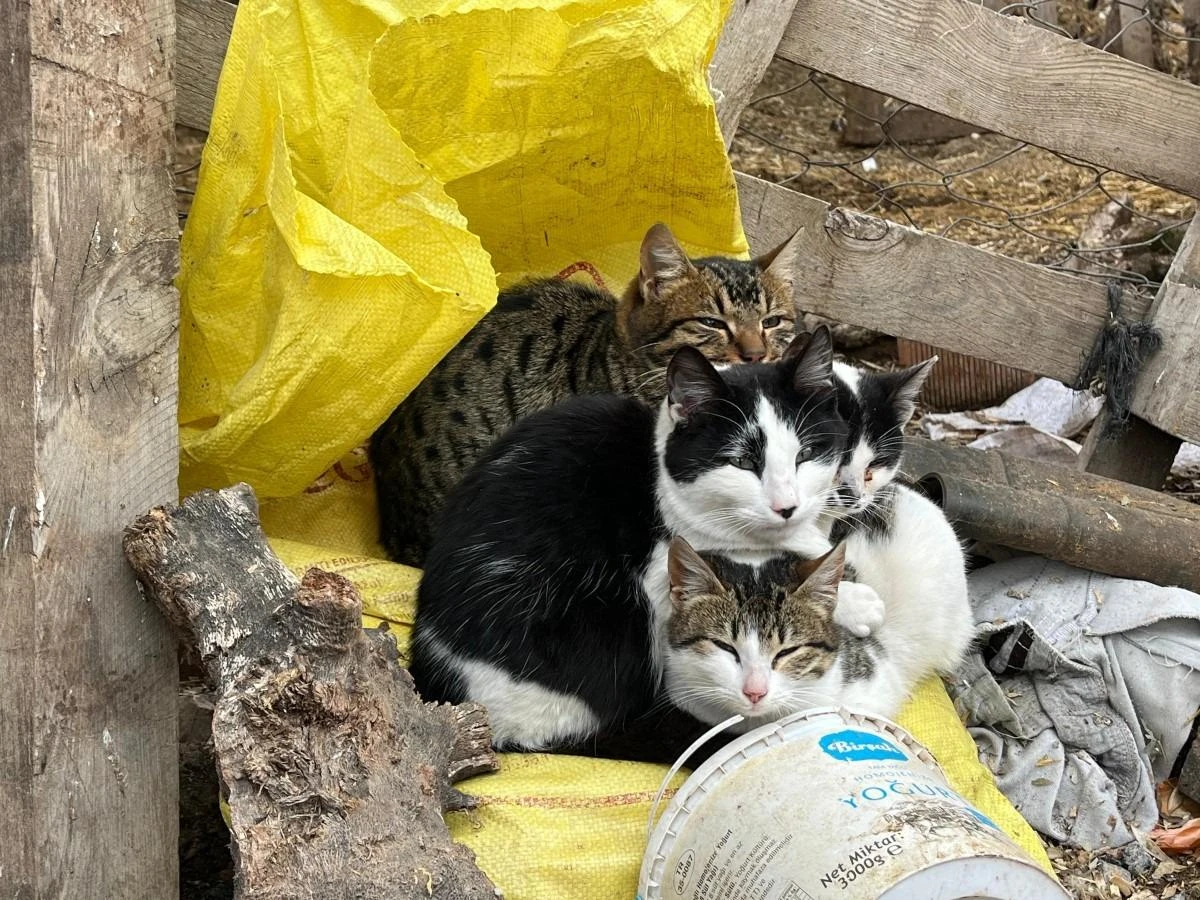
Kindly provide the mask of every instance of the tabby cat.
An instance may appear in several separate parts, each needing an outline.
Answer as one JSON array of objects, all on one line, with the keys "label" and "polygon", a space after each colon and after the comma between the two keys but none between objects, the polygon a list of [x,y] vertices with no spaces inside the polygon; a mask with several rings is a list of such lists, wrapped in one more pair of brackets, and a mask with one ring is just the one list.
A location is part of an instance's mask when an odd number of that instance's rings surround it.
[{"label": "tabby cat", "polygon": [[684,540],[676,536],[669,549],[672,610],[667,623],[668,649],[665,655],[665,689],[670,701],[702,722],[714,724],[737,714],[745,717],[731,731],[744,732],[794,712],[818,706],[842,705],[888,717],[896,713],[918,678],[934,668],[921,655],[931,652],[929,635],[885,626],[863,639],[838,626],[834,616],[845,564],[845,544],[814,561],[788,553],[752,567],[715,554],[699,554]]},{"label": "tabby cat", "polygon": [[666,226],[659,224],[648,230],[640,249],[640,271],[621,298],[582,283],[553,279],[531,280],[502,291],[494,309],[429,373],[370,439],[370,457],[375,476],[383,544],[393,559],[411,565],[422,565],[432,534],[432,522],[448,493],[486,448],[516,421],[572,395],[606,393],[633,395],[656,405],[663,397],[663,370],[674,351],[685,346],[697,347],[709,360],[737,363],[777,360],[794,334],[791,255],[783,246],[751,262],[722,257],[689,259]]},{"label": "tabby cat", "polygon": [[832,494],[845,439],[832,382],[832,343],[827,329],[797,337],[777,362],[733,366],[719,371],[692,347],[678,350],[667,369],[667,394],[657,413],[636,398],[611,395],[575,397],[523,419],[490,448],[449,495],[419,588],[411,671],[426,700],[478,701],[488,707],[496,746],[544,749],[581,741],[645,713],[657,701],[663,664],[665,617],[670,608],[666,557],[670,531],[694,542],[752,556],[788,549],[819,556],[830,548],[819,521]]}]

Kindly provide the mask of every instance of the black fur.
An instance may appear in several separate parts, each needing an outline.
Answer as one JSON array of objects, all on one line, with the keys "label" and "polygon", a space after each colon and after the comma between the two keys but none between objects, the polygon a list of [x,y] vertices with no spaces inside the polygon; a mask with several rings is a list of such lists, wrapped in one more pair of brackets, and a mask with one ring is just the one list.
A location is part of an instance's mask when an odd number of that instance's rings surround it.
[{"label": "black fur", "polygon": [[[662,533],[655,504],[654,411],[636,399],[606,395],[577,397],[523,420],[496,442],[452,492],[437,525],[420,587],[412,650],[414,679],[425,700],[463,701],[462,685],[430,660],[425,640],[432,633],[458,653],[493,664],[508,673],[583,699],[607,725],[649,708],[653,695],[650,637],[639,574]],[[491,568],[501,559],[528,568],[497,578]]]},{"label": "black fur", "polygon": [[[649,614],[641,585],[645,565],[656,545],[666,538],[655,500],[660,463],[655,448],[656,411],[636,399],[612,395],[577,396],[521,420],[486,451],[449,495],[436,526],[419,591],[410,670],[424,699],[457,702],[469,699],[457,673],[444,668],[432,649],[434,640],[461,657],[489,663],[519,681],[528,681],[584,700],[608,734],[649,712],[657,696]],[[703,399],[668,439],[670,463],[693,473],[725,464],[733,434],[756,408],[760,392],[772,398],[783,416],[808,432],[821,432],[822,453],[841,454],[833,386],[811,387],[810,363],[821,351],[798,353],[777,363],[735,366],[718,375],[703,358],[693,367],[686,358],[700,353],[687,347],[669,367],[668,384],[673,397],[696,374],[722,395],[717,403]]]},{"label": "black fur", "polygon": [[827,330],[821,329],[807,341],[801,335],[778,364],[738,365],[725,370],[718,375],[699,353],[688,348],[677,353],[669,366],[670,401],[696,412],[668,437],[664,457],[665,468],[675,481],[690,482],[717,465],[732,445],[747,458],[748,468],[762,476],[765,438],[755,421],[759,399],[765,397],[783,421],[789,422],[814,459],[831,459],[842,453],[847,436],[846,425],[839,413],[839,396],[821,374],[827,371],[832,348]]}]

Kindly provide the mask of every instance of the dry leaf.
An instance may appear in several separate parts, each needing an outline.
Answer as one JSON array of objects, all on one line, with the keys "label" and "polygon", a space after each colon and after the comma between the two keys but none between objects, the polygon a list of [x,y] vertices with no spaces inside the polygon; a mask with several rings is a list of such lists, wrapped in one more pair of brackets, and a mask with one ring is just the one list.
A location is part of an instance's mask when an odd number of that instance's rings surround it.
[{"label": "dry leaf", "polygon": [[1157,828],[1150,833],[1151,838],[1163,849],[1178,853],[1187,852],[1193,852],[1200,848],[1200,818],[1190,820],[1181,826],[1167,829]]},{"label": "dry leaf", "polygon": [[1040,787],[1043,786],[1048,786],[1054,783],[1051,779],[1045,778],[1037,778],[1032,780],[1031,785]]},{"label": "dry leaf", "polygon": [[1178,891],[1177,885],[1171,884],[1165,887],[1161,895],[1164,900],[1169,900],[1169,898],[1174,897]]},{"label": "dry leaf", "polygon": [[1043,767],[1052,765],[1057,761],[1053,758],[1048,756],[1044,756],[1035,763],[1035,767]]},{"label": "dry leaf", "polygon": [[1186,868],[1173,860],[1164,860],[1158,864],[1153,873],[1152,877],[1157,880],[1173,875]]}]

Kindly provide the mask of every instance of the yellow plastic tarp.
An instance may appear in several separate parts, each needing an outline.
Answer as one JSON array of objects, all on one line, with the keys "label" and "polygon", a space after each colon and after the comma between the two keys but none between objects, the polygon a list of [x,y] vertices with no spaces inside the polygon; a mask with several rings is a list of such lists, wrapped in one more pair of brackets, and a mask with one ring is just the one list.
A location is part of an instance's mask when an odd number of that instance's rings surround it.
[{"label": "yellow plastic tarp", "polygon": [[[634,275],[639,241],[651,222],[666,220],[693,253],[744,253],[736,195],[703,75],[729,4],[724,0],[661,0],[655,3],[449,0],[441,4],[385,0],[312,4],[303,0],[241,0],[196,194],[183,239],[180,420],[183,492],[246,480],[260,493],[264,527],[281,557],[298,572],[314,564],[347,575],[363,592],[366,625],[387,621],[405,647],[419,572],[387,562],[377,541],[374,495],[362,442],[430,368],[492,306],[498,285],[584,263],[591,275],[617,287]],[[663,767],[541,755],[507,755],[502,772],[463,785],[483,802],[478,812],[451,816],[451,827],[510,900],[628,900],[634,893],[649,806]],[[938,682],[930,681],[901,719],[939,758],[956,787],[1046,865],[1039,840],[996,790]]]},{"label": "yellow plastic tarp", "polygon": [[493,303],[498,286],[528,273],[548,274],[585,257],[618,285],[634,276],[638,245],[650,223],[667,220],[693,252],[721,253],[745,251],[732,178],[703,77],[725,10],[721,2],[466,2],[246,0],[239,5],[193,205],[183,237],[180,409],[183,491],[245,479],[262,495],[285,496],[299,492],[330,463],[360,443]]}]

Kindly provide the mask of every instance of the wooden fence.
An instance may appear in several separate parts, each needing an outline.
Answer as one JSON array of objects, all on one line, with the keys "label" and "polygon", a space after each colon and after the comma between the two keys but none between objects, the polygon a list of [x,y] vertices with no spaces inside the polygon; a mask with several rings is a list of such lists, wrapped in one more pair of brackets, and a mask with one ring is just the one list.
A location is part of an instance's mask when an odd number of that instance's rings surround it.
[{"label": "wooden fence", "polygon": [[[176,497],[176,301],[172,285],[178,250],[168,167],[172,121],[205,129],[235,7],[221,0],[100,0],[66,5],[48,0],[0,0],[0,198],[0,334],[6,388],[0,395],[0,792],[0,894],[25,900],[58,897],[167,898],[177,896],[176,690],[173,645],[166,628],[141,600],[120,553],[120,531],[138,512]],[[884,92],[942,114],[1200,197],[1200,88],[965,0],[760,0],[738,4],[714,59],[711,77],[722,127],[729,138],[773,53],[867,89]],[[811,276],[798,295],[802,306],[830,317],[1067,380],[1108,319],[1104,290],[1094,283],[855,213],[749,176],[738,175],[746,229],[753,245],[768,246],[801,228],[803,264]],[[1167,338],[1136,386],[1134,440],[1092,449],[1091,467],[1153,482],[1181,438],[1200,439],[1200,226],[1194,222],[1156,298],[1128,297],[1126,312],[1155,322]]]},{"label": "wooden fence", "polygon": [[[785,60],[961,121],[1200,198],[1200,87],[968,0],[805,0],[772,5],[737,5],[725,34],[753,33],[759,37],[747,50],[724,39],[710,73],[727,141],[772,52]],[[803,269],[812,275],[797,291],[800,306],[832,318],[1071,382],[1109,315],[1102,285],[845,210],[756,178],[739,174],[744,224],[752,245],[765,247],[801,227]],[[1181,439],[1200,440],[1200,224],[1194,219],[1162,288],[1152,300],[1130,293],[1125,302],[1126,316],[1151,320],[1165,334],[1165,347],[1151,359],[1138,380],[1133,407],[1137,419],[1120,441],[1089,441],[1083,462],[1091,470],[1160,488]]]}]

